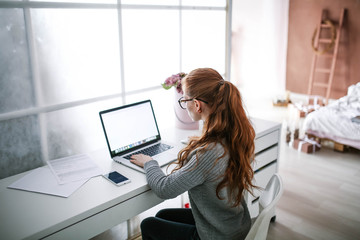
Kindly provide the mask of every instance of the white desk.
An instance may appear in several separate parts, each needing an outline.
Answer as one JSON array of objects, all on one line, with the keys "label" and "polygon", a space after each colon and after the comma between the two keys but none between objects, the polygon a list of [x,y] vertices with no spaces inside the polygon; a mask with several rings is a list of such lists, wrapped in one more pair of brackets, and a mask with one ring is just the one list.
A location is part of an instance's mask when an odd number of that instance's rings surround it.
[{"label": "white desk", "polygon": [[[105,171],[116,170],[131,178],[131,183],[118,187],[110,183],[102,177],[97,177],[90,180],[68,198],[64,198],[42,194],[11,189],[6,187],[26,174],[24,173],[0,180],[0,238],[9,240],[14,239],[88,239],[120,223],[125,221],[162,202],[149,188],[146,182],[145,175],[114,162],[110,158],[106,149],[91,154],[92,159]],[[256,151],[261,152],[278,143],[280,132],[280,124],[254,119],[254,123],[257,135],[256,146]],[[190,131],[175,129],[161,132],[164,139],[173,142],[178,142],[190,135],[194,135],[197,131]],[[264,159],[264,165],[269,164]],[[271,156],[271,163],[275,162]]]}]

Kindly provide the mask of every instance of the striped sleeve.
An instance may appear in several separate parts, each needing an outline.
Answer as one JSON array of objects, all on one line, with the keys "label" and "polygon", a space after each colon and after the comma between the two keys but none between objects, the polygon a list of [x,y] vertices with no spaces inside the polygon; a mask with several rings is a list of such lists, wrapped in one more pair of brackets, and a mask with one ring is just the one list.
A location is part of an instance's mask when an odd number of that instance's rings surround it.
[{"label": "striped sleeve", "polygon": [[199,160],[197,164],[195,151],[192,155],[190,160],[184,167],[177,171],[169,175],[165,175],[155,160],[150,161],[145,164],[144,168],[146,172],[146,176],[148,183],[151,188],[156,194],[159,198],[166,199],[174,198],[183,193],[202,183],[207,180],[211,180],[212,176],[217,175],[211,172],[216,171],[214,168],[214,164],[216,160],[224,151],[219,151],[218,147],[213,149],[209,150],[199,156]]}]

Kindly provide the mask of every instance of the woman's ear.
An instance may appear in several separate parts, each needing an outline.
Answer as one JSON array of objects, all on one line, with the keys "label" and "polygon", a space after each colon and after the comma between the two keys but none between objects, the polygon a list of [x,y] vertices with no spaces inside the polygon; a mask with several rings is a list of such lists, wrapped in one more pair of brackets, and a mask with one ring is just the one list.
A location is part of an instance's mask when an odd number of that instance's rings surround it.
[{"label": "woman's ear", "polygon": [[195,99],[194,101],[196,110],[199,114],[200,113],[202,112],[201,106],[201,102]]},{"label": "woman's ear", "polygon": [[200,107],[200,105],[198,101],[198,100],[193,101],[195,102],[195,107],[198,108]]}]

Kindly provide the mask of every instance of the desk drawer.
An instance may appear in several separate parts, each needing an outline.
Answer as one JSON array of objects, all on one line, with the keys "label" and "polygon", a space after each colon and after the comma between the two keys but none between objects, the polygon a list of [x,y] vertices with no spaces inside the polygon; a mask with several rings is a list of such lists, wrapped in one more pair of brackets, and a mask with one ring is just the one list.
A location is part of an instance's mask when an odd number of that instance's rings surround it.
[{"label": "desk drawer", "polygon": [[[262,188],[265,188],[270,179],[277,170],[277,162],[275,162],[271,164],[262,169],[254,175],[254,184]],[[249,192],[247,195],[247,205],[249,209],[250,214],[252,218],[257,216],[259,211],[258,200],[258,199],[261,194],[263,190],[261,189],[255,189],[254,192],[254,196],[252,196]]]},{"label": "desk drawer", "polygon": [[279,142],[279,130],[277,130],[270,133],[256,139],[255,140],[255,153],[257,153]]},{"label": "desk drawer", "polygon": [[274,145],[274,146],[259,153],[255,155],[255,160],[252,164],[254,172],[268,164],[275,160],[277,160],[278,156],[278,145]]}]

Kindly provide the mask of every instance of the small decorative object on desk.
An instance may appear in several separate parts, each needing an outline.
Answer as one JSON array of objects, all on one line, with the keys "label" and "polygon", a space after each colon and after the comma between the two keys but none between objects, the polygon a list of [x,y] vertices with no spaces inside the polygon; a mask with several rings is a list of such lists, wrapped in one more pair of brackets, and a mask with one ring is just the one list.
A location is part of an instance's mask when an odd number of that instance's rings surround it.
[{"label": "small decorative object on desk", "polygon": [[183,94],[181,82],[182,78],[186,76],[186,74],[182,72],[175,74],[167,78],[163,84],[161,84],[164,89],[168,90],[173,87],[175,87],[177,92],[181,94]]},{"label": "small decorative object on desk", "polygon": [[307,138],[307,136],[303,139],[294,139],[293,143],[293,147],[299,151],[307,153],[313,153],[316,151],[320,150],[321,145],[319,143],[312,139]]},{"label": "small decorative object on desk", "polygon": [[164,89],[168,90],[174,87],[176,91],[174,93],[174,103],[173,103],[175,115],[175,126],[181,129],[194,130],[199,129],[199,124],[198,122],[194,122],[189,116],[186,110],[181,108],[178,103],[178,101],[182,96],[183,94],[181,81],[186,75],[186,73],[181,72],[177,74],[175,74],[167,78],[164,83],[161,84]]}]

